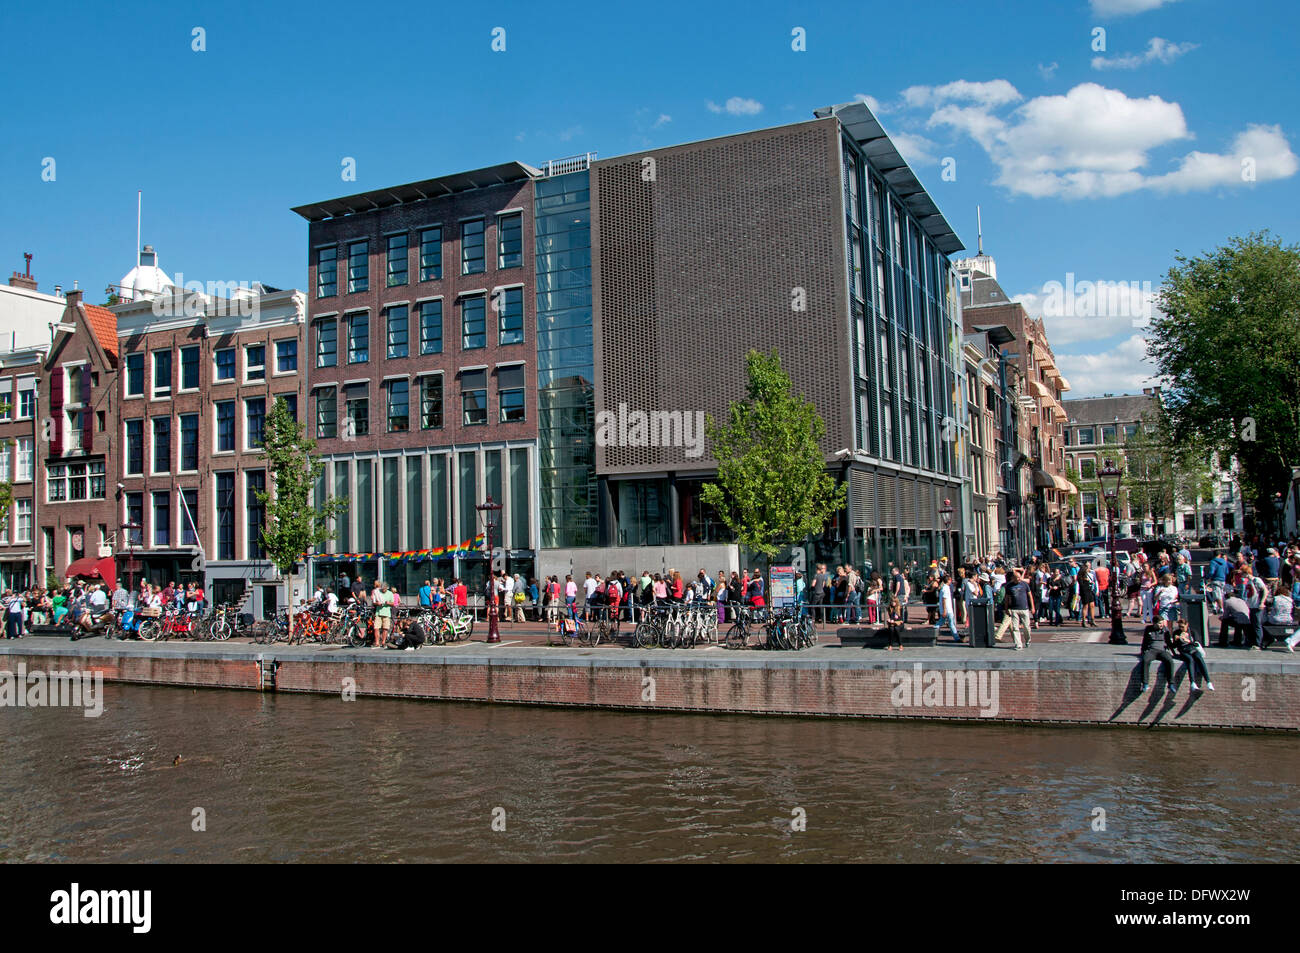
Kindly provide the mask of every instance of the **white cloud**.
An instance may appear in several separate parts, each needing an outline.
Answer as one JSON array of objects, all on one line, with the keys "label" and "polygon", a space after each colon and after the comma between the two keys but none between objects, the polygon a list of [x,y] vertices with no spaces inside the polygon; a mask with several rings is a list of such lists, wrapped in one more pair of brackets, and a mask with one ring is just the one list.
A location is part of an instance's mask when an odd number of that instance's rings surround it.
[{"label": "white cloud", "polygon": [[876,98],[868,94],[858,93],[854,96],[854,102],[862,102],[866,104],[874,115],[879,115],[886,111],[886,110]]},{"label": "white cloud", "polygon": [[1190,43],[1172,43],[1159,37],[1152,37],[1144,53],[1110,58],[1099,56],[1092,58],[1091,65],[1094,70],[1135,69],[1154,62],[1168,65],[1181,56],[1197,48],[1200,44]]},{"label": "white cloud", "polygon": [[1160,7],[1168,3],[1176,2],[1176,0],[1091,0],[1092,13],[1099,16],[1126,16],[1146,12]]},{"label": "white cloud", "polygon": [[1058,63],[1054,61],[1050,65],[1038,64],[1037,68],[1040,75],[1044,80],[1049,80],[1053,79],[1055,73],[1059,67]]},{"label": "white cloud", "polygon": [[707,101],[706,106],[711,112],[718,113],[725,112],[733,116],[746,115],[754,115],[762,111],[763,107],[761,103],[752,99],[733,96],[728,99],[724,105],[720,106],[712,101]]},{"label": "white cloud", "polygon": [[919,85],[906,88],[902,94],[904,102],[911,107],[938,105],[953,102],[971,102],[983,107],[991,107],[1004,105],[1021,100],[1021,95],[1010,82],[1001,79],[985,82],[974,82],[960,80],[936,87]]},{"label": "white cloud", "polygon": [[1148,326],[1150,320],[1158,314],[1159,282],[1131,279],[1088,279],[1070,273],[1045,284],[1040,290],[1016,295],[1011,299],[1022,304],[1031,317],[1042,319],[1049,339],[1055,347],[1086,341],[1102,340]]},{"label": "white cloud", "polygon": [[987,103],[967,106],[949,102],[932,112],[928,127],[946,126],[971,136],[989,155],[999,169],[995,182],[1016,193],[1037,197],[1093,198],[1118,196],[1146,188],[1162,191],[1181,191],[1253,181],[1243,173],[1244,160],[1251,160],[1255,182],[1292,176],[1300,165],[1279,126],[1252,126],[1237,136],[1228,154],[1193,152],[1184,157],[1174,171],[1157,175],[1146,174],[1151,150],[1191,137],[1180,105],[1153,96],[1138,99],[1093,83],[1083,83],[1063,95],[1036,97],[1002,117]]},{"label": "white cloud", "polygon": [[659,128],[666,125],[672,121],[672,117],[667,114],[660,114],[652,126],[652,128]]},{"label": "white cloud", "polygon": [[938,161],[933,151],[936,147],[935,143],[925,137],[908,133],[901,132],[890,134],[890,138],[906,161],[914,165],[929,165]]},{"label": "white cloud", "polygon": [[1133,335],[1111,348],[1094,354],[1055,354],[1057,365],[1072,386],[1066,397],[1079,398],[1111,394],[1140,393],[1143,386],[1151,386],[1158,370],[1146,358],[1146,340],[1140,335]]}]

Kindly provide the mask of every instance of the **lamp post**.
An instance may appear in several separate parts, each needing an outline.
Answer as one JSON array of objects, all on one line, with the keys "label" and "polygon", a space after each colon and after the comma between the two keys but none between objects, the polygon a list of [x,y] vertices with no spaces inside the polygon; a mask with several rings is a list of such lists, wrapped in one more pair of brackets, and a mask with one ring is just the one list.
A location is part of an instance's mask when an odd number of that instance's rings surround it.
[{"label": "lamp post", "polygon": [[1018,536],[1017,531],[1018,517],[1015,509],[1009,509],[1007,516],[1007,524],[1009,529],[1010,535],[1012,553],[1011,553],[1013,565],[1018,559]]},{"label": "lamp post", "polygon": [[134,559],[135,531],[141,529],[141,525],[129,522],[122,524],[122,529],[126,531],[128,546],[128,561],[127,565],[128,577],[128,590],[131,597],[135,598],[134,579],[134,573],[136,564]]},{"label": "lamp post", "polygon": [[1097,474],[1107,506],[1108,534],[1110,539],[1111,609],[1111,631],[1108,643],[1115,645],[1128,645],[1124,632],[1118,588],[1119,583],[1117,573],[1118,568],[1115,538],[1115,524],[1118,514],[1118,496],[1123,473],[1113,460],[1105,459]]},{"label": "lamp post", "polygon": [[1285,498],[1282,492],[1278,492],[1273,495],[1272,500],[1276,515],[1276,523],[1275,540],[1281,540],[1283,535],[1283,516],[1286,506]]},{"label": "lamp post", "polygon": [[495,515],[503,508],[503,504],[494,502],[490,494],[484,503],[476,505],[476,510],[483,514],[485,526],[485,543],[488,561],[486,576],[485,603],[488,625],[487,643],[497,643],[501,642],[499,630],[499,614],[493,568],[492,563],[494,547]]},{"label": "lamp post", "polygon": [[945,498],[942,502],[939,511],[944,528],[945,541],[944,542],[944,551],[950,558],[950,563],[955,566],[956,562],[956,556],[948,552],[950,540],[950,529],[953,517],[954,509],[950,499]]}]

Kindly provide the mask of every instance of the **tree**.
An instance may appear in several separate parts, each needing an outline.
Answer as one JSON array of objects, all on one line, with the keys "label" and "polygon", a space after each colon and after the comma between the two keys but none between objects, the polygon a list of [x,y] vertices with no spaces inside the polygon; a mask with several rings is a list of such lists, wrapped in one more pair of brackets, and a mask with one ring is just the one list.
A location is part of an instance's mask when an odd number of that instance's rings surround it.
[{"label": "tree", "polygon": [[1291,469],[1300,447],[1300,246],[1286,246],[1266,232],[1231,238],[1227,244],[1199,257],[1178,256],[1169,270],[1158,302],[1162,313],[1152,320],[1147,351],[1165,381],[1163,407],[1174,443],[1195,453],[1217,453],[1220,460],[1236,459],[1243,493],[1259,512],[1270,512],[1269,497],[1289,485]]},{"label": "tree", "polygon": [[1154,412],[1143,417],[1134,435],[1128,438],[1123,447],[1124,484],[1131,511],[1150,517],[1153,523],[1173,519],[1179,506],[1198,507],[1200,501],[1212,495],[1214,478],[1211,456],[1197,436],[1190,434],[1180,443],[1174,435],[1173,424],[1159,403]]},{"label": "tree", "polygon": [[264,446],[274,492],[259,491],[256,495],[266,514],[262,534],[262,543],[271,561],[285,578],[290,635],[293,626],[292,582],[293,568],[310,549],[322,547],[334,535],[329,527],[330,521],[347,508],[347,501],[332,498],[317,501],[313,510],[310,498],[314,485],[323,472],[324,464],[314,457],[315,442],[305,436],[303,426],[295,421],[283,399],[277,397],[265,423]]},{"label": "tree", "polygon": [[770,558],[784,545],[821,531],[827,521],[842,508],[846,492],[828,472],[819,443],[825,432],[825,423],[812,403],[793,393],[792,383],[775,350],[768,354],[750,350],[746,358],[748,379],[746,399],[731,403],[726,420],[718,424],[710,414],[705,428],[718,469],[716,481],[703,484],[702,501],[713,508],[742,544]]}]

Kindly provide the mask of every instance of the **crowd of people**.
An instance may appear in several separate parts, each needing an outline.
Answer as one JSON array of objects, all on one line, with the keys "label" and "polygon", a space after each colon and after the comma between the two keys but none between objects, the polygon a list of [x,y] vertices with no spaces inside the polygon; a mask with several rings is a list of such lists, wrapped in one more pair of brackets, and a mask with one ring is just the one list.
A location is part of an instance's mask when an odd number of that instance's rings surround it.
[{"label": "crowd of people", "polygon": [[180,611],[199,613],[206,607],[206,598],[201,584],[170,582],[162,586],[142,580],[137,590],[129,591],[118,582],[112,589],[105,583],[75,578],[60,588],[30,587],[23,591],[5,590],[0,597],[0,607],[4,615],[6,639],[17,639],[32,634],[36,627],[52,626],[91,631],[111,612],[132,608],[142,615],[161,615],[166,607],[174,606]]}]

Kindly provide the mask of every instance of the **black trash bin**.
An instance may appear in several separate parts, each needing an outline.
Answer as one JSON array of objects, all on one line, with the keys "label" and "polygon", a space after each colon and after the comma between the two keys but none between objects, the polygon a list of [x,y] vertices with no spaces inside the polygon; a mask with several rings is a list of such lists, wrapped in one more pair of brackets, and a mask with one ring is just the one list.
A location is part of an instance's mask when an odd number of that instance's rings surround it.
[{"label": "black trash bin", "polygon": [[970,604],[971,642],[972,647],[992,647],[995,628],[994,619],[994,608],[991,598],[980,597],[972,600]]},{"label": "black trash bin", "polygon": [[1199,593],[1183,593],[1180,598],[1180,605],[1181,617],[1188,621],[1189,632],[1194,640],[1204,647],[1209,645],[1208,638],[1208,617],[1206,599],[1204,595]]}]

